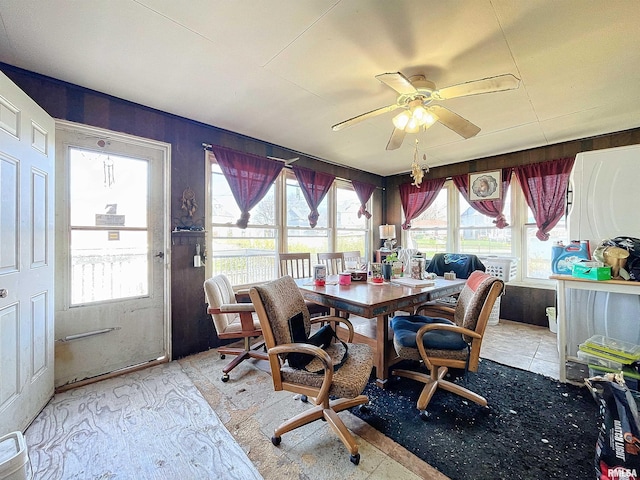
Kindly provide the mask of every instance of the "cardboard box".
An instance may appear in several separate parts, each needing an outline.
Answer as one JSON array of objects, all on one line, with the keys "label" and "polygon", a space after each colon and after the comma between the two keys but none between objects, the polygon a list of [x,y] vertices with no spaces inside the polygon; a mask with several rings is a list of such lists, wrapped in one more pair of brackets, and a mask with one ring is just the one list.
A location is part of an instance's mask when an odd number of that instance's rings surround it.
[{"label": "cardboard box", "polygon": [[611,280],[611,267],[594,267],[582,265],[579,263],[574,263],[572,270],[572,276],[578,278],[582,278],[594,280]]}]

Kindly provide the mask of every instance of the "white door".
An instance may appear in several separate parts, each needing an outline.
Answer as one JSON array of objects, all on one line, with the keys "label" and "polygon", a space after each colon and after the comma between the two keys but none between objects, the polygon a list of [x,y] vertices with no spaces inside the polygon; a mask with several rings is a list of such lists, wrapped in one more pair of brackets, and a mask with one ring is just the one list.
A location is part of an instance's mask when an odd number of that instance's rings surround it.
[{"label": "white door", "polygon": [[53,395],[54,383],[54,291],[54,145],[55,125],[53,119],[4,75],[0,72],[0,436],[12,431],[25,429]]},{"label": "white door", "polygon": [[65,385],[154,361],[168,358],[170,350],[169,320],[167,300],[168,253],[167,202],[165,202],[170,145],[66,122],[58,122],[56,134],[57,161],[56,258],[57,262],[56,321],[56,351],[55,386]]}]

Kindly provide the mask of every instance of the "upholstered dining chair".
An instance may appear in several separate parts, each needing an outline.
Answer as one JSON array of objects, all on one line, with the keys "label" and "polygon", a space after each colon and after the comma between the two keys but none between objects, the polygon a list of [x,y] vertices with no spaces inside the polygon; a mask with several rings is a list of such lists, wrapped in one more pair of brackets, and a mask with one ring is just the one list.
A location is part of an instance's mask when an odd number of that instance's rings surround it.
[{"label": "upholstered dining chair", "polygon": [[[435,253],[425,268],[427,273],[434,273],[439,276],[444,276],[445,273],[452,272],[456,273],[456,278],[467,279],[475,271],[485,272],[486,268],[482,262],[477,256],[472,254],[450,253]],[[454,308],[457,302],[458,295],[454,295],[449,297],[444,297],[431,302],[427,302],[418,309],[427,310],[426,315],[430,314],[432,306],[447,306]],[[437,307],[433,312],[438,312]]]},{"label": "upholstered dining chair", "polygon": [[[311,265],[311,254],[307,252],[305,253],[278,253],[279,276],[290,275],[293,279],[308,278],[312,278]],[[322,306],[309,301],[305,301],[311,315],[328,315],[330,311],[329,307]]]},{"label": "upholstered dining chair", "polygon": [[[285,422],[276,428],[271,439],[274,445],[279,446],[283,434],[319,419],[325,419],[349,451],[351,462],[357,465],[360,460],[357,443],[339,416],[338,412],[368,403],[368,398],[362,394],[370,375],[373,364],[373,351],[368,345],[350,343],[353,338],[353,327],[347,319],[336,317],[319,317],[311,319],[303,298],[294,280],[288,275],[276,280],[250,288],[250,296],[259,318],[269,357],[272,379],[275,391],[283,390],[303,395],[303,400],[311,398],[315,406]],[[348,352],[345,363],[338,369],[334,369],[334,364],[341,359],[344,352],[343,343],[333,343],[325,349],[306,343],[294,343],[289,320],[301,317],[308,338],[312,324],[323,321],[340,322],[349,329]],[[287,361],[287,355],[298,352],[313,355],[313,360],[303,369],[292,368]]]},{"label": "upholstered dining chair", "polygon": [[422,315],[396,316],[391,323],[393,329],[395,350],[400,358],[419,362],[429,369],[429,374],[415,370],[395,369],[392,374],[416,380],[425,384],[417,402],[417,407],[423,420],[428,418],[427,407],[436,389],[441,388],[461,396],[483,406],[488,405],[485,398],[459,385],[444,379],[450,367],[474,372],[478,371],[481,345],[492,308],[497,298],[502,294],[504,287],[502,280],[479,271],[475,271],[469,277],[459,296],[455,309],[444,306],[427,306],[431,312],[438,309],[442,318],[427,317]]},{"label": "upholstered dining chair", "polygon": [[267,360],[268,356],[264,351],[264,341],[258,341],[252,346],[250,340],[262,336],[259,320],[254,315],[255,309],[251,303],[238,303],[232,286],[226,275],[218,275],[204,281],[204,291],[208,306],[208,311],[211,315],[218,338],[222,340],[229,339],[242,339],[244,343],[243,348],[224,346],[219,347],[218,352],[223,360],[227,354],[237,356],[223,368],[223,375],[221,380],[226,383],[229,379],[229,372],[245,359],[252,358]]},{"label": "upholstered dining chair", "polygon": [[344,271],[344,258],[342,252],[331,252],[327,253],[317,253],[318,263],[323,264],[327,267],[327,275],[337,275],[343,271]]}]

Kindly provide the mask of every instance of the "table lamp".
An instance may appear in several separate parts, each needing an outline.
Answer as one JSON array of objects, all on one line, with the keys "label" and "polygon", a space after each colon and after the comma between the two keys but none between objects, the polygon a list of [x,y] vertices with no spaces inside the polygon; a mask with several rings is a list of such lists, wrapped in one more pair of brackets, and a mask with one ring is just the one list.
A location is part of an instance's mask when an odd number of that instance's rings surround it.
[{"label": "table lamp", "polygon": [[379,226],[380,238],[384,241],[384,245],[383,250],[387,251],[391,251],[394,246],[396,242],[395,237],[396,239],[396,229],[395,225],[390,225],[387,224]]}]

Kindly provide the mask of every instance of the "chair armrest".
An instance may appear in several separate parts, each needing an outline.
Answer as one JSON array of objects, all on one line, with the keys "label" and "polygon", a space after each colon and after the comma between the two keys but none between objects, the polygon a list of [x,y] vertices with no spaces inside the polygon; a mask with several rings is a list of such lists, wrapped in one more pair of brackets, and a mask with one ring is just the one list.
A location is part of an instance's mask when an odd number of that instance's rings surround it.
[{"label": "chair armrest", "polygon": [[439,317],[443,316],[445,318],[453,318],[455,312],[455,308],[450,307],[442,305],[426,304],[418,307],[415,314],[417,315],[421,314],[420,312],[426,311],[433,312],[435,315],[426,315],[429,316]]},{"label": "chair armrest", "polygon": [[482,335],[472,330],[456,325],[434,323],[432,324],[427,324],[421,327],[416,334],[416,341],[421,340],[422,336],[428,331],[437,330],[453,331],[473,338],[482,338]]},{"label": "chair armrest", "polygon": [[331,316],[321,316],[319,317],[314,317],[310,319],[310,324],[313,324],[323,322],[332,322],[345,324],[349,332],[348,343],[352,343],[354,334],[354,329],[352,323],[347,319],[343,317]]},{"label": "chair armrest", "polygon": [[234,313],[251,312],[255,312],[255,306],[251,303],[244,304],[240,303],[236,303],[234,304],[224,304],[220,305],[218,309],[212,308],[210,306],[209,310],[219,310],[216,312],[208,312],[211,313]]},{"label": "chair armrest", "polygon": [[429,358],[426,352],[423,341],[424,334],[433,330],[441,330],[457,332],[463,335],[467,335],[475,339],[479,339],[483,337],[476,332],[457,325],[445,324],[426,324],[420,328],[416,334],[416,342],[419,353],[427,368],[431,371],[434,367]]},{"label": "chair armrest", "polygon": [[329,390],[331,386],[333,378],[333,364],[331,358],[327,352],[318,346],[304,343],[291,343],[278,345],[267,350],[270,357],[278,357],[276,361],[280,362],[278,355],[290,353],[301,353],[310,354],[318,358],[323,363],[324,369],[324,377],[315,402],[317,406],[326,399],[328,401]]}]

